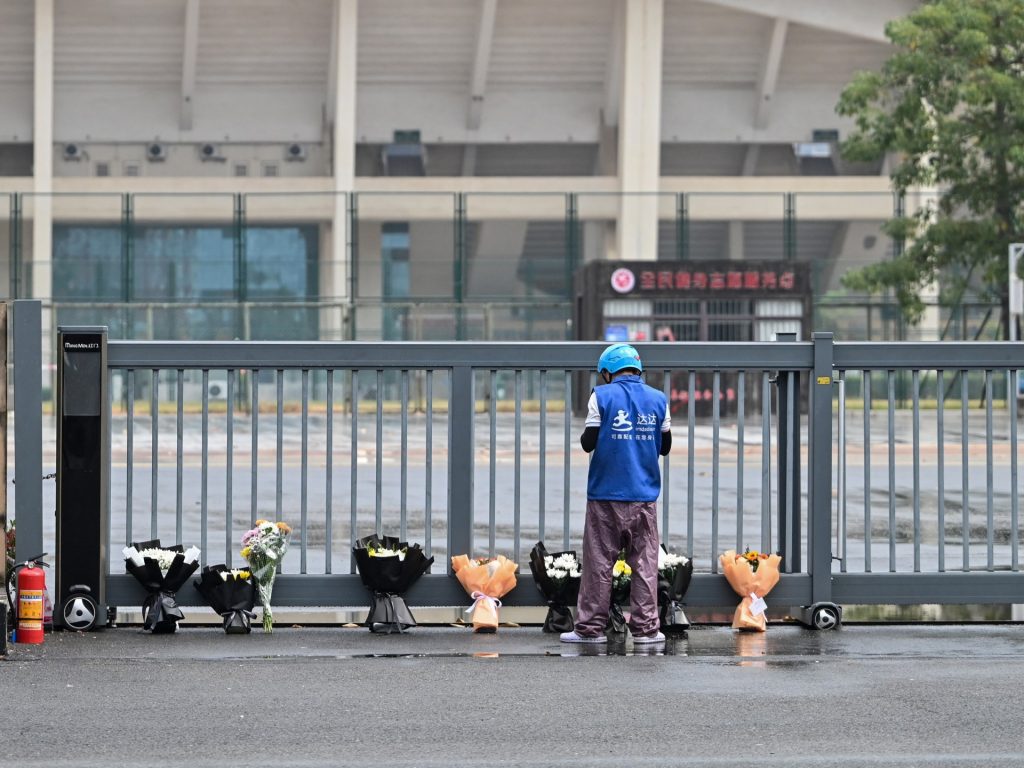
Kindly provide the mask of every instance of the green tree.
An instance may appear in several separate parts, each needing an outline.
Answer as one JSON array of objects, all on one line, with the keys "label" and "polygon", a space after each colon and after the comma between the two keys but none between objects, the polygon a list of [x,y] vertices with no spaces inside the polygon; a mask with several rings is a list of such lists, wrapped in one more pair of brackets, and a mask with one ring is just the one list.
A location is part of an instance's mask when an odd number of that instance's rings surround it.
[{"label": "green tree", "polygon": [[888,221],[883,229],[892,237],[909,245],[892,259],[848,274],[843,281],[848,288],[876,293],[892,288],[906,319],[916,324],[923,314],[922,288],[938,281],[942,302],[957,304],[968,286],[977,286],[987,298],[1001,302],[1004,334],[1008,328],[1008,244],[1021,239],[1021,209],[1024,198],[1024,0],[932,0],[903,19],[888,23],[885,33],[896,49],[879,72],[860,72],[843,91],[836,111],[855,119],[856,129],[843,144],[843,155],[854,160],[876,160],[890,151],[895,162],[890,176],[899,194],[919,186],[938,189],[938,204]]}]

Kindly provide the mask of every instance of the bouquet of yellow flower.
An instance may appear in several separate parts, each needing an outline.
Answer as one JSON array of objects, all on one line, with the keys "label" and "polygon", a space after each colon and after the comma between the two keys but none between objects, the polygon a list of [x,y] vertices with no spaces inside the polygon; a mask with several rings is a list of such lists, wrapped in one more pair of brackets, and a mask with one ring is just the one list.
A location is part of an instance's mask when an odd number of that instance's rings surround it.
[{"label": "bouquet of yellow flower", "polygon": [[496,631],[498,624],[498,609],[501,605],[500,598],[515,587],[518,565],[504,557],[471,559],[466,555],[452,556],[452,566],[457,578],[475,603],[466,612],[472,612],[473,632],[491,633]]},{"label": "bouquet of yellow flower", "polygon": [[765,632],[766,627],[764,598],[779,581],[779,567],[782,556],[747,550],[740,555],[733,550],[728,550],[719,557],[723,573],[732,588],[742,599],[734,615],[733,628]]},{"label": "bouquet of yellow flower", "polygon": [[619,552],[617,559],[613,566],[612,573],[612,580],[611,601],[608,624],[608,631],[619,633],[624,633],[626,628],[626,620],[622,609],[622,605],[629,605],[630,599],[632,570],[625,559],[625,550]]},{"label": "bouquet of yellow flower", "polygon": [[434,557],[427,558],[420,545],[401,541],[397,537],[371,535],[356,541],[353,552],[362,581],[370,592],[371,600],[369,611],[364,624],[371,632],[400,633],[417,624],[402,595],[432,566]]},{"label": "bouquet of yellow flower", "polygon": [[273,616],[271,606],[272,591],[277,569],[287,550],[292,529],[285,522],[271,522],[264,520],[257,520],[254,528],[244,533],[241,542],[243,546],[241,553],[250,565],[251,576],[255,579],[260,600],[263,607],[263,630],[268,633],[273,632]]},{"label": "bouquet of yellow flower", "polygon": [[251,619],[255,617],[253,610],[256,597],[256,587],[250,571],[243,569],[229,569],[223,564],[204,567],[200,579],[193,582],[196,589],[215,612],[222,616],[225,632],[229,634],[250,633],[251,629]]}]

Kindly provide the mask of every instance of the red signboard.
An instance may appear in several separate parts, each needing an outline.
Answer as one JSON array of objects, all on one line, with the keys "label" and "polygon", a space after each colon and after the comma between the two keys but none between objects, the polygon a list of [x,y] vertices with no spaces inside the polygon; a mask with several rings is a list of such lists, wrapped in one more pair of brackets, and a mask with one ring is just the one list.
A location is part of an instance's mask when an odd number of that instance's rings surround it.
[{"label": "red signboard", "polygon": [[[639,270],[635,284],[639,291],[647,292],[687,290],[714,291],[755,291],[759,292],[782,291],[794,291],[797,282],[795,272],[790,270],[734,270],[726,271],[695,269],[656,270],[652,269]],[[621,284],[627,282],[622,275],[625,270],[620,269],[616,273]]]}]

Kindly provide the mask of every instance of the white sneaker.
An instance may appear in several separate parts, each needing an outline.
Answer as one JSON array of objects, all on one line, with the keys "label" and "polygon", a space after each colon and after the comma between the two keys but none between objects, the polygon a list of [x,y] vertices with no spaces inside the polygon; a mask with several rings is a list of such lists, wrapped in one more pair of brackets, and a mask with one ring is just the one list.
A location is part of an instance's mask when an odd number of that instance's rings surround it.
[{"label": "white sneaker", "polygon": [[600,644],[608,642],[605,636],[582,636],[573,631],[561,633],[560,638],[560,642],[580,644]]},{"label": "white sneaker", "polygon": [[664,643],[666,639],[664,634],[659,631],[655,635],[647,636],[634,636],[633,639],[634,644],[651,644]]}]

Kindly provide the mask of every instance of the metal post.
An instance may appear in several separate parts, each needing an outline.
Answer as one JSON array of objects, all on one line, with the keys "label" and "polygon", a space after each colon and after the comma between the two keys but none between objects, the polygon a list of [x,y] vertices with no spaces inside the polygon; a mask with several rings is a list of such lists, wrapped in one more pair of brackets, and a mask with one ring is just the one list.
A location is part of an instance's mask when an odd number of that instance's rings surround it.
[{"label": "metal post", "polygon": [[10,229],[9,233],[10,251],[9,256],[10,290],[12,299],[18,299],[20,290],[20,272],[22,241],[22,194],[16,192],[11,194],[10,203]]},{"label": "metal post", "polygon": [[474,486],[473,443],[474,391],[473,370],[468,366],[452,367],[449,423],[450,439],[448,462],[449,505],[448,536],[449,571],[451,555],[464,554],[473,555],[473,502]]},{"label": "metal post", "polygon": [[812,337],[814,346],[814,367],[811,394],[811,418],[809,451],[810,475],[809,546],[811,585],[811,598],[813,603],[831,601],[831,536],[832,506],[832,399],[833,367],[833,333],[814,333]]},{"label": "metal post", "polygon": [[465,322],[463,302],[465,293],[466,265],[466,250],[465,235],[466,213],[466,202],[464,193],[456,193],[455,198],[454,225],[453,294],[456,305],[456,317],[455,338],[460,341],[465,339]]},{"label": "metal post", "polygon": [[[800,416],[798,382],[798,373],[794,371],[779,371],[778,376],[778,532],[779,552],[782,556],[782,571],[789,573],[798,573],[801,569],[800,539],[801,535],[800,512],[800,486],[801,472],[799,464],[799,434]],[[795,342],[798,338],[796,332],[776,333],[777,342]]]},{"label": "metal post", "polygon": [[42,364],[41,305],[40,300],[19,300],[14,302],[13,316],[15,419],[15,443],[17,447],[15,462],[15,507],[18,530],[16,549],[16,557],[20,562],[44,552],[42,517],[42,431],[41,368]]},{"label": "metal post", "polygon": [[[0,494],[0,536],[4,543],[4,556],[0,556],[0,582],[6,584],[7,575],[6,567],[7,485],[7,395],[8,386],[7,375],[8,349],[7,336],[7,303],[3,301],[0,305],[0,477],[3,483],[4,492]],[[6,590],[1,590],[0,595],[0,656],[5,655],[7,650],[7,628],[6,623],[8,611]]]}]

